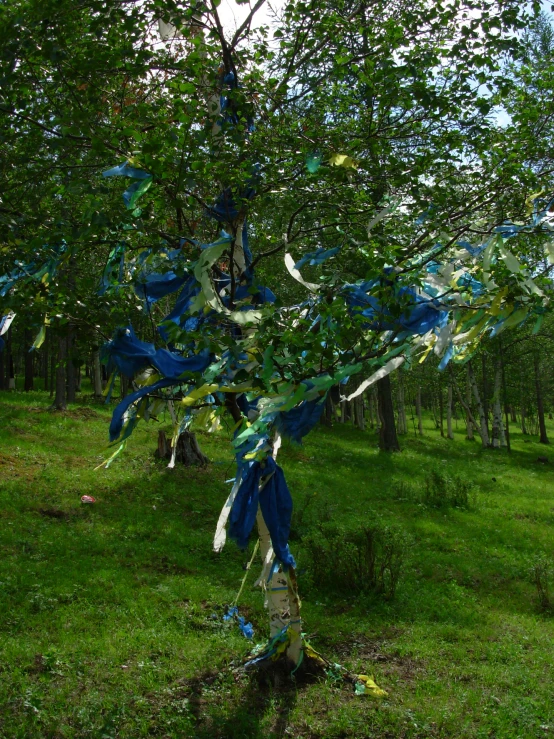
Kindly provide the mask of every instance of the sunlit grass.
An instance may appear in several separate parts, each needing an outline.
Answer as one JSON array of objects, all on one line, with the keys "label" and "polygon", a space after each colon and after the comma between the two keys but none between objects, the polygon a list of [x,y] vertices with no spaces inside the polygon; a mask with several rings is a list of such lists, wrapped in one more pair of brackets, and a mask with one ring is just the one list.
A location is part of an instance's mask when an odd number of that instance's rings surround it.
[{"label": "sunlit grass", "polygon": [[[250,646],[237,629],[222,622],[223,608],[236,596],[248,555],[230,543],[220,556],[210,551],[214,527],[233,475],[232,456],[227,437],[201,435],[201,445],[212,461],[207,469],[168,471],[153,458],[158,426],[139,429],[123,457],[106,470],[93,471],[105,455],[110,409],[89,402],[61,414],[47,412],[48,398],[43,393],[0,394],[0,614],[0,737],[305,737],[539,737],[554,729],[554,699],[550,680],[554,621],[539,610],[529,568],[538,552],[553,556],[554,495],[552,465],[535,461],[551,451],[513,431],[513,453],[481,450],[478,443],[465,441],[462,422],[453,442],[441,438],[427,420],[424,438],[404,437],[402,454],[379,454],[375,434],[341,426],[313,431],[302,448],[286,444],[279,457],[297,504],[316,492],[307,514],[310,526],[329,516],[348,527],[375,520],[401,527],[412,537],[413,545],[395,600],[338,596],[310,584],[301,542],[295,542],[306,629],[314,645],[335,661],[374,677],[390,694],[380,703],[354,695],[349,687],[323,683],[274,691],[232,671]],[[397,493],[401,481],[420,491],[431,468],[472,481],[476,496],[469,509],[431,508]],[[239,605],[256,629],[256,641],[267,635],[261,593],[246,588]],[[83,494],[95,496],[97,503],[88,507],[79,501]]]}]

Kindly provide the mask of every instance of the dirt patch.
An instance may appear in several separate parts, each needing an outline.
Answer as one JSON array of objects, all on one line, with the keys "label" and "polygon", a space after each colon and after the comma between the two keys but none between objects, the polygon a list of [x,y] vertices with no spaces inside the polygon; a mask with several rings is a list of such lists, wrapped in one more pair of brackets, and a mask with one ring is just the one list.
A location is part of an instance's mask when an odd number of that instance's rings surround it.
[{"label": "dirt patch", "polygon": [[60,520],[68,520],[73,514],[69,512],[60,509],[50,508],[40,508],[36,509],[39,514],[45,517]]},{"label": "dirt patch", "polygon": [[80,407],[74,409],[68,410],[63,412],[63,415],[70,418],[82,420],[83,419],[88,420],[97,419],[101,417],[94,409],[87,407]]},{"label": "dirt patch", "polygon": [[[378,638],[369,638],[361,634],[355,634],[341,642],[332,644],[332,652],[339,657],[339,662],[348,659],[356,659],[366,663],[378,664],[380,674],[393,677],[404,682],[413,682],[425,669],[422,663],[409,657],[400,656],[390,645],[390,639],[399,634],[400,630],[391,629],[393,633],[384,635]],[[371,672],[369,664],[364,671]]]}]

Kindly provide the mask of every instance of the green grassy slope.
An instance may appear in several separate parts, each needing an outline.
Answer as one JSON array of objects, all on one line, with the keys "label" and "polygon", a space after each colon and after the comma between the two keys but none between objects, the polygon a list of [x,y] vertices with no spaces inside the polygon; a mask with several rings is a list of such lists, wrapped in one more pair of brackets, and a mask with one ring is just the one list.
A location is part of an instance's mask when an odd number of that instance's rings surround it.
[{"label": "green grassy slope", "polygon": [[[316,491],[310,517],[330,514],[348,528],[375,518],[400,526],[414,539],[409,561],[393,602],[374,597],[346,597],[309,587],[303,602],[304,623],[314,646],[354,671],[372,675],[390,695],[381,701],[354,695],[350,687],[326,682],[274,690],[232,670],[250,646],[235,626],[222,623],[223,607],[235,598],[248,556],[230,542],[220,556],[210,551],[214,527],[234,472],[226,435],[199,437],[212,462],[207,469],[168,471],[152,457],[158,427],[139,428],[124,455],[107,470],[93,470],[105,458],[109,410],[99,405],[74,406],[65,414],[49,413],[44,393],[0,393],[0,737],[65,737],[294,737],[298,739],[362,737],[546,737],[554,732],[553,654],[554,618],[540,613],[529,569],[538,552],[554,553],[554,452],[514,432],[512,454],[481,450],[478,442],[466,442],[461,423],[454,442],[442,439],[427,422],[425,438],[405,437],[401,454],[388,456],[377,452],[375,434],[344,427],[314,430],[302,448],[286,445],[279,456],[296,501]],[[430,508],[397,494],[399,480],[421,489],[431,468],[463,475],[475,484],[476,503],[468,510]],[[238,605],[256,629],[255,642],[266,638],[266,624],[261,595],[247,586]],[[93,507],[80,504],[83,493],[98,499]],[[300,572],[306,567],[301,546],[297,551]],[[535,461],[546,453],[551,464]]]}]

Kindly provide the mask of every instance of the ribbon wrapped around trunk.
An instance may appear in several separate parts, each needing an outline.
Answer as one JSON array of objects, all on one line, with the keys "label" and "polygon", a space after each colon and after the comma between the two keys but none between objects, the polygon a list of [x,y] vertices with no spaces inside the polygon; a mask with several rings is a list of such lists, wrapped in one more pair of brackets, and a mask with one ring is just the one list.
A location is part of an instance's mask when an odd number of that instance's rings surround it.
[{"label": "ribbon wrapped around trunk", "polygon": [[256,461],[252,464],[243,479],[234,501],[229,518],[229,535],[242,549],[247,546],[249,537],[255,522],[259,504],[265,522],[270,533],[272,545],[277,559],[286,571],[290,566],[295,567],[295,561],[289,550],[288,542],[292,511],[292,498],[282,470],[271,456],[260,462]]}]

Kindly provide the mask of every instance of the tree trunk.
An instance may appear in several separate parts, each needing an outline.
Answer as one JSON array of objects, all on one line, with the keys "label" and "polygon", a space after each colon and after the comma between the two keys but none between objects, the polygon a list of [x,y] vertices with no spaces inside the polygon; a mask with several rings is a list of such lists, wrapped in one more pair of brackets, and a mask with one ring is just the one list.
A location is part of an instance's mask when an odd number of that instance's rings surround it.
[{"label": "tree trunk", "polygon": [[528,433],[526,426],[526,412],[525,403],[523,399],[520,411],[520,416],[521,428],[522,434],[527,435]]},{"label": "tree trunk", "polygon": [[418,386],[416,396],[416,413],[418,421],[418,432],[420,436],[423,436],[422,414],[421,393],[421,388]]},{"label": "tree trunk", "polygon": [[377,381],[378,401],[378,409],[380,422],[379,439],[379,448],[383,451],[401,451],[396,432],[394,408],[392,398],[390,375],[384,377]]},{"label": "tree trunk", "polygon": [[98,348],[93,348],[93,389],[94,397],[98,399],[102,398],[102,375],[100,359],[100,353]]},{"label": "tree trunk", "polygon": [[368,391],[367,396],[368,405],[369,421],[370,427],[372,430],[375,426],[374,407],[374,398],[373,389]]},{"label": "tree trunk", "polygon": [[473,424],[471,418],[470,410],[471,406],[471,386],[469,374],[469,366],[468,364],[466,374],[466,402],[467,406],[466,413],[466,418],[467,440],[474,440],[474,433]]},{"label": "tree trunk", "polygon": [[483,407],[484,417],[486,425],[487,435],[487,439],[491,438],[490,437],[489,430],[489,416],[488,397],[488,393],[486,367],[486,358],[483,353],[481,357],[482,363],[482,375],[483,395],[483,399],[482,403]]},{"label": "tree trunk", "polygon": [[67,403],[76,403],[76,369],[74,361],[74,346],[75,342],[74,327],[70,326],[66,341],[67,343],[67,358],[66,362],[67,374]]},{"label": "tree trunk", "polygon": [[546,428],[542,391],[542,387],[540,375],[540,363],[538,354],[534,354],[534,359],[535,382],[537,402],[537,411],[540,435],[539,442],[543,444],[549,444]]},{"label": "tree trunk", "polygon": [[5,365],[6,349],[4,345],[4,348],[0,350],[0,391],[4,390],[6,389],[5,372]]},{"label": "tree trunk", "polygon": [[492,444],[493,448],[498,448],[506,445],[502,419],[502,412],[500,399],[501,381],[501,363],[499,359],[496,366],[493,399],[493,414],[492,437]]},{"label": "tree trunk", "polygon": [[12,348],[12,328],[10,327],[7,332],[6,337],[6,344],[5,348],[6,358],[6,384],[8,390],[15,390],[15,373]]},{"label": "tree trunk", "polygon": [[56,366],[56,359],[55,354],[51,346],[50,369],[50,398],[54,397],[55,388]]},{"label": "tree trunk", "polygon": [[509,424],[509,409],[507,399],[507,395],[505,371],[502,341],[500,339],[500,362],[502,381],[502,387],[503,399],[505,414],[505,426],[503,440],[509,454],[511,453],[510,429]]},{"label": "tree trunk", "polygon": [[483,449],[490,446],[487,421],[485,413],[485,409],[482,402],[477,385],[471,364],[472,363],[468,363],[468,374],[474,398],[476,403],[480,421],[481,437]]},{"label": "tree trunk", "polygon": [[67,341],[66,337],[58,336],[58,352],[55,381],[55,396],[52,408],[56,410],[66,410],[67,406],[66,385],[66,371],[67,349]]},{"label": "tree trunk", "polygon": [[444,417],[443,398],[443,394],[442,387],[439,385],[438,393],[439,397],[439,419],[440,423],[439,424],[441,436],[444,438]]},{"label": "tree trunk", "polygon": [[46,328],[46,333],[44,345],[43,350],[43,361],[42,370],[44,387],[44,391],[49,391],[49,356],[50,336],[50,332],[48,328]]},{"label": "tree trunk", "polygon": [[398,434],[407,434],[407,421],[405,403],[405,391],[403,377],[403,375],[400,368],[398,374],[397,399],[398,423]]},{"label": "tree trunk", "polygon": [[24,391],[28,392],[34,390],[34,369],[33,362],[34,356],[32,348],[32,333],[30,329],[25,329],[24,336]]},{"label": "tree trunk", "polygon": [[353,413],[353,418],[355,427],[363,431],[365,430],[364,408],[363,395],[362,394],[353,399],[352,403]]},{"label": "tree trunk", "polygon": [[[179,436],[177,440],[175,462],[188,466],[205,466],[210,460],[204,455],[199,446],[195,436],[191,431],[185,430]],[[155,454],[158,458],[171,460],[172,456],[172,451],[171,440],[167,439],[165,432],[161,429],[158,433],[158,447]]]},{"label": "tree trunk", "polygon": [[[282,573],[280,567],[269,577],[274,557],[270,535],[260,510],[258,509],[257,521],[262,562],[262,572],[255,585],[262,585],[265,595],[264,604],[268,610],[271,638],[287,627],[291,629],[294,635],[287,649],[287,658],[296,665],[300,661],[302,646],[302,622],[300,612],[300,605],[294,568],[290,568],[288,574]],[[273,447],[273,456],[275,460],[281,443],[281,437],[276,435]]]},{"label": "tree trunk", "polygon": [[452,426],[452,415],[453,393],[452,386],[450,383],[448,386],[447,409],[447,439],[454,439],[453,433]]}]

